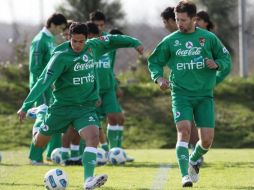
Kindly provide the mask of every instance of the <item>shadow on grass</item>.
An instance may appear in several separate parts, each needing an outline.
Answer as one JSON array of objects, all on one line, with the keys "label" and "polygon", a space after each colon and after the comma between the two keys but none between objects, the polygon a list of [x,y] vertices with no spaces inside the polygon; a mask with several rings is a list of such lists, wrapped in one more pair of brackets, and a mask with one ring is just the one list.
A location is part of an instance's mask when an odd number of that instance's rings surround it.
[{"label": "shadow on grass", "polygon": [[174,164],[166,163],[160,163],[144,162],[135,162],[131,163],[128,163],[120,165],[108,165],[106,166],[113,167],[111,166],[116,167],[121,167],[136,168],[165,168],[163,167],[168,168],[177,168],[178,166],[175,162]]},{"label": "shadow on grass", "polygon": [[202,168],[210,167],[214,167],[218,168],[216,167],[231,168],[254,168],[254,162],[216,162],[212,163],[204,163],[204,165],[202,165]]},{"label": "shadow on grass", "polygon": [[[34,184],[30,183],[32,184],[24,183],[17,183],[13,182],[11,183],[0,183],[0,187],[3,186],[13,186],[13,189],[18,189],[16,190],[20,189],[18,187],[24,186],[25,187],[44,187],[44,184]],[[72,186],[68,186],[68,189],[73,189],[78,190],[83,188],[80,186],[76,186],[70,185]]]}]

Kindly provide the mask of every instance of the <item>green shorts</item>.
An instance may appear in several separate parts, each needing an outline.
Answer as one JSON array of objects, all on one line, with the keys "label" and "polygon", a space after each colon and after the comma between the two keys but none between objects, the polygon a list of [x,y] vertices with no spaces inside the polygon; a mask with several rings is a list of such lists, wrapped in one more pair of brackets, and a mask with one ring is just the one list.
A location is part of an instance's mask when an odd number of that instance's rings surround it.
[{"label": "green shorts", "polygon": [[176,123],[183,120],[195,121],[197,127],[210,128],[214,128],[215,126],[215,120],[214,105],[214,101],[213,97],[196,97],[182,96],[176,95],[178,96],[172,96],[172,109],[175,123]]},{"label": "green shorts", "polygon": [[79,133],[82,128],[84,128],[88,126],[95,126],[99,127],[99,120],[95,110],[95,107],[79,106],[66,106],[62,107],[58,107],[58,108],[53,107],[49,107],[47,115],[44,118],[44,120],[40,127],[40,133],[47,136],[51,136],[51,135],[59,133],[64,133],[68,129],[69,125],[72,125]]},{"label": "green shorts", "polygon": [[98,107],[96,111],[99,116],[104,116],[109,113],[121,113],[122,111],[121,107],[117,99],[115,91],[113,89],[106,92],[100,93],[100,97],[102,102],[100,107]]}]

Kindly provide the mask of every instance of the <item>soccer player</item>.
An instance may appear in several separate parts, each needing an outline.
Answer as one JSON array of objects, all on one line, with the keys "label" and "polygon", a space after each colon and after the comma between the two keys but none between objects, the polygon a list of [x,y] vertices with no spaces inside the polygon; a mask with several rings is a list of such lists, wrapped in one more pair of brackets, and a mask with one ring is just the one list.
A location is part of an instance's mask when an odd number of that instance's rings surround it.
[{"label": "soccer player", "polygon": [[[162,19],[164,24],[164,26],[170,33],[174,32],[178,30],[176,22],[175,17],[174,7],[167,7],[161,14]],[[198,131],[196,127],[194,122],[192,122],[190,138],[189,143],[190,147],[194,150],[195,146],[199,139],[198,135]],[[199,164],[202,165],[204,161],[203,157],[201,157],[198,161]]]},{"label": "soccer player", "polygon": [[96,157],[97,147],[99,140],[99,121],[95,111],[95,104],[98,99],[99,91],[97,70],[94,61],[102,55],[117,48],[126,47],[135,47],[139,53],[143,53],[143,47],[138,40],[127,36],[107,36],[96,39],[87,40],[87,28],[85,24],[81,23],[73,23],[70,28],[70,41],[59,45],[65,47],[62,51],[55,51],[49,62],[31,91],[30,92],[17,113],[21,122],[26,117],[26,113],[36,100],[50,85],[54,84],[55,88],[53,92],[54,101],[50,106],[46,118],[39,128],[34,129],[34,140],[35,146],[42,147],[49,142],[51,136],[54,134],[65,132],[70,123],[78,131],[81,137],[86,143],[86,147],[83,154],[84,180],[84,190],[93,189],[99,187],[105,183],[108,177],[106,174],[94,176],[94,170],[96,162]]},{"label": "soccer player", "polygon": [[[123,123],[117,122],[122,119],[123,115],[116,96],[115,91],[115,76],[113,71],[112,58],[111,53],[107,53],[102,56],[97,64],[98,72],[100,83],[100,91],[101,105],[98,110],[101,115],[106,114],[108,124],[107,129],[107,141],[108,139],[110,149],[116,147],[121,146],[122,142],[123,130]],[[98,27],[100,32],[100,37],[108,34],[104,31],[105,27],[106,17],[101,11],[96,11],[89,14],[89,16],[91,21],[95,23]],[[126,156],[127,161],[133,161],[134,159],[128,156]],[[101,135],[102,141],[104,136]],[[102,147],[103,149],[103,144]]]},{"label": "soccer player", "polygon": [[[148,66],[153,80],[159,85],[161,90],[171,89],[172,103],[172,108],[175,124],[176,122],[177,133],[176,154],[182,178],[182,187],[190,187],[198,180],[199,170],[197,160],[207,152],[211,146],[214,136],[215,119],[214,110],[213,89],[216,83],[216,71],[231,70],[231,58],[228,51],[214,34],[202,29],[195,27],[196,11],[196,5],[189,1],[180,1],[175,8],[176,20],[178,30],[164,38],[158,45],[152,53],[148,60]],[[199,141],[196,146],[189,158],[188,145],[190,137],[191,124],[194,119],[199,132]],[[163,77],[163,66],[168,66],[171,70],[169,81]]]},{"label": "soccer player", "polygon": [[[37,81],[43,70],[46,66],[49,60],[54,47],[55,47],[55,36],[61,33],[66,26],[67,22],[65,17],[61,14],[55,13],[49,17],[44,28],[36,35],[32,41],[30,48],[29,59],[29,86],[31,91]],[[43,163],[43,157],[42,155],[45,148],[35,148],[32,142],[29,153],[29,157],[31,164],[35,165],[39,165]],[[44,104],[49,105],[52,93],[52,89],[50,86],[44,93],[39,96],[34,105],[37,106]],[[61,146],[61,136],[57,134],[53,136],[49,144],[48,143],[47,159],[50,159],[51,152],[56,148]],[[40,116],[34,125],[40,125],[41,121],[41,116]],[[43,114],[44,106],[42,106],[37,111]]]},{"label": "soccer player", "polygon": [[198,27],[205,29],[209,31],[210,31],[214,28],[214,24],[213,23],[210,19],[209,14],[205,11],[201,11],[197,12],[196,22],[195,22]]}]

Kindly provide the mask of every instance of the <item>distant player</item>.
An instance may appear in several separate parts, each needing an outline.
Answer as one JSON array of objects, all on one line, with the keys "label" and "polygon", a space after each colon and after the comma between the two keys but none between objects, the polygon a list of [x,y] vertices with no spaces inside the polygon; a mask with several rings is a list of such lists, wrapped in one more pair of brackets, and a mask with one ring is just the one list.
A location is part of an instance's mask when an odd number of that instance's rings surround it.
[{"label": "distant player", "polygon": [[[148,66],[153,80],[164,90],[171,88],[172,104],[172,108],[175,124],[176,122],[177,134],[176,153],[179,166],[182,177],[182,187],[191,187],[194,183],[198,181],[199,173],[199,166],[197,162],[200,157],[207,153],[212,144],[214,136],[215,119],[214,110],[213,89],[216,84],[216,77],[217,71],[231,70],[231,59],[228,51],[214,34],[202,29],[195,27],[196,13],[196,5],[189,1],[180,1],[175,8],[176,20],[178,30],[164,38],[158,45],[152,53],[148,60]],[[189,158],[188,146],[193,119],[194,119],[199,132],[200,141],[196,145],[195,149]],[[168,66],[171,70],[169,81],[163,77],[163,66]]]},{"label": "distant player", "polygon": [[[30,46],[29,61],[29,86],[31,91],[37,81],[43,70],[46,66],[50,58],[52,52],[55,46],[55,36],[61,33],[66,26],[67,22],[65,17],[61,14],[55,13],[49,17],[44,28],[34,37],[32,42]],[[35,165],[39,165],[43,163],[43,155],[42,157],[43,152],[46,147],[40,148],[35,148],[32,142],[29,153],[29,157],[31,164]],[[50,86],[35,102],[34,106],[39,106],[43,104],[49,105],[50,103],[52,93],[52,89]],[[52,138],[48,145],[47,158],[50,159],[51,152],[56,148],[61,146],[61,135],[56,134]],[[40,125],[41,121],[41,118],[38,118],[34,125]],[[42,105],[37,112],[42,112],[42,115],[44,110]]]},{"label": "distant player", "polygon": [[[107,120],[108,124],[107,129],[107,141],[108,139],[110,149],[112,148],[121,146],[123,137],[123,119],[123,115],[116,96],[115,89],[115,75],[113,71],[113,65],[111,53],[108,53],[103,55],[97,63],[97,66],[100,83],[100,91],[101,105],[97,111],[102,115],[106,115]],[[98,27],[100,32],[100,36],[108,35],[105,31],[105,26],[106,18],[104,14],[100,11],[96,11],[91,13],[90,14],[90,20],[95,23]],[[133,158],[127,156],[127,161],[133,161]],[[103,141],[103,135],[100,136],[101,140]],[[122,120],[121,122],[118,121]]]}]

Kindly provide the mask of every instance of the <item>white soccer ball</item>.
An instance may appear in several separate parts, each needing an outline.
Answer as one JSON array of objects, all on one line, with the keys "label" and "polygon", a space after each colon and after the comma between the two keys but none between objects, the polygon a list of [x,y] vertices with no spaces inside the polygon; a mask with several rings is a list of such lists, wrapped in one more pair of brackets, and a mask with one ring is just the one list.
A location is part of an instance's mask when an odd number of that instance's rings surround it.
[{"label": "white soccer ball", "polygon": [[47,190],[65,190],[67,188],[68,184],[68,179],[66,174],[63,170],[59,169],[51,169],[45,174],[44,179],[44,183]]},{"label": "white soccer ball", "polygon": [[63,164],[63,162],[61,154],[61,148],[57,148],[53,150],[51,154],[51,159],[53,163],[58,164]]},{"label": "white soccer ball", "polygon": [[110,163],[114,165],[119,164],[124,164],[126,161],[126,155],[125,151],[121,148],[115,147],[117,148],[113,148],[109,151],[108,155],[108,159]]},{"label": "white soccer ball", "polygon": [[97,157],[96,162],[98,166],[101,166],[106,164],[108,159],[107,158],[107,152],[105,150],[101,148],[97,148]]}]

